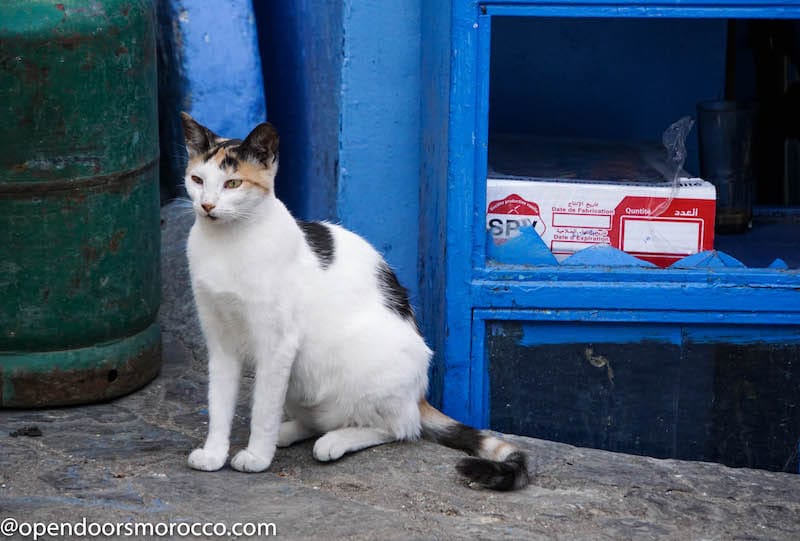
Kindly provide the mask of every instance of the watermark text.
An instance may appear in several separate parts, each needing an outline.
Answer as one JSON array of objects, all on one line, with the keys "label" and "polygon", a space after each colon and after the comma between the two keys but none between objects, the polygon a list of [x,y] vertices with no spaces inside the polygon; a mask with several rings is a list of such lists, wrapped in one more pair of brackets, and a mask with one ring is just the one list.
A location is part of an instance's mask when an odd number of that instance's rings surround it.
[{"label": "watermark text", "polygon": [[277,525],[271,522],[237,522],[229,525],[222,522],[95,522],[85,518],[76,522],[30,522],[20,521],[14,518],[5,518],[0,523],[0,536],[5,537],[19,536],[36,541],[44,536],[71,539],[87,537],[136,537],[159,538],[203,537],[207,538],[222,537],[270,537],[277,536]]}]

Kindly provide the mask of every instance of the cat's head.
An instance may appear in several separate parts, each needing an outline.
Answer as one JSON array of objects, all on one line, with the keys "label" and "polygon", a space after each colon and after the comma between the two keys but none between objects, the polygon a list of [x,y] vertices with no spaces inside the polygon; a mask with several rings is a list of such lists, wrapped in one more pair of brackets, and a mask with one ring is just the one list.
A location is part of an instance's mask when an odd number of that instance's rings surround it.
[{"label": "cat's head", "polygon": [[274,182],[278,167],[278,154],[279,138],[276,130],[269,122],[257,125],[244,140],[222,138],[200,124],[186,113],[181,113],[188,159],[185,177],[185,186],[199,219],[222,223],[245,219],[254,216],[266,199],[274,198]]}]

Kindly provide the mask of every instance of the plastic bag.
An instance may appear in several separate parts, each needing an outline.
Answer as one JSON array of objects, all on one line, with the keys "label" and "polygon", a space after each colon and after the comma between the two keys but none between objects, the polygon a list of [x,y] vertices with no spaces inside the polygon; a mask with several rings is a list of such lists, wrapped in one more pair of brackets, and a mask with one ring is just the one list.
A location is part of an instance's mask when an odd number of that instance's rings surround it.
[{"label": "plastic bag", "polygon": [[683,168],[687,157],[686,140],[694,124],[694,120],[689,116],[684,116],[667,128],[662,135],[662,142],[666,150],[666,157],[665,164],[667,168],[668,179],[671,179],[671,190],[668,199],[663,202],[655,208],[650,216],[653,217],[658,217],[668,208],[676,196],[679,188],[679,179],[685,175]]}]

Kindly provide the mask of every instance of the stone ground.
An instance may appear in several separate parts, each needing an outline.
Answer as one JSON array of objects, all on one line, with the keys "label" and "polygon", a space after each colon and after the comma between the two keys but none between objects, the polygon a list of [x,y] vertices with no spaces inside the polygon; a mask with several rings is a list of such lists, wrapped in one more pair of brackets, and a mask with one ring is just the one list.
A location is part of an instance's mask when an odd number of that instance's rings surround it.
[{"label": "stone ground", "polygon": [[[495,493],[468,487],[453,469],[461,453],[425,442],[393,444],[362,451],[330,465],[313,461],[310,442],[279,451],[269,472],[246,475],[227,468],[215,473],[194,472],[185,465],[188,452],[203,441],[206,428],[204,354],[188,289],[183,242],[192,217],[182,209],[171,205],[164,211],[164,302],[161,317],[164,335],[164,365],[157,380],[135,394],[106,404],[46,410],[0,412],[0,519],[13,518],[21,522],[171,522],[274,523],[278,536],[287,539],[781,539],[800,539],[800,476],[745,469],[733,469],[714,464],[652,459],[580,448],[529,438],[508,436],[530,454],[533,482],[527,489],[512,493]],[[232,442],[236,449],[247,443],[246,409],[241,407]],[[9,437],[9,432],[33,424],[43,432],[40,437]],[[44,536],[40,539],[70,539],[76,536]]]}]

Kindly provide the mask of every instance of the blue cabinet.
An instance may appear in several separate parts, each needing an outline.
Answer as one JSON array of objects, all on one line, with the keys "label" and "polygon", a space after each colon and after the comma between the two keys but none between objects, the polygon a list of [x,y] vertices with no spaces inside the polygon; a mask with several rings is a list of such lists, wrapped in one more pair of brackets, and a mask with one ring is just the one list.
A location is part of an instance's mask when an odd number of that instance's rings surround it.
[{"label": "blue cabinet", "polygon": [[[726,19],[800,19],[800,2],[692,1],[527,1],[483,2],[454,0],[451,6],[424,6],[423,21],[423,147],[422,202],[428,212],[421,225],[423,325],[437,352],[432,373],[432,397],[448,414],[474,425],[601,448],[666,457],[714,460],[733,465],[796,470],[800,417],[800,231],[795,210],[787,208],[765,210],[780,223],[757,220],[750,233],[716,239],[721,251],[693,255],[666,269],[650,267],[614,249],[590,249],[557,263],[545,252],[521,265],[512,242],[499,249],[488,238],[485,225],[488,160],[492,138],[500,131],[549,135],[644,138],[667,119],[694,112],[694,105],[723,86]],[[606,57],[591,43],[607,31]],[[596,79],[574,71],[591,65]],[[534,243],[523,247],[529,254],[538,250]]]}]

